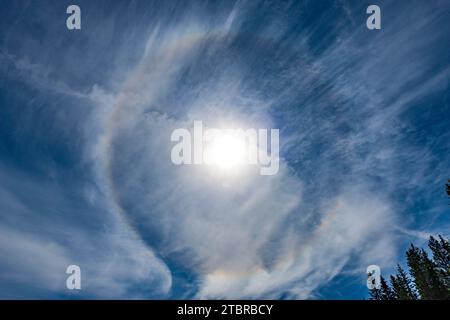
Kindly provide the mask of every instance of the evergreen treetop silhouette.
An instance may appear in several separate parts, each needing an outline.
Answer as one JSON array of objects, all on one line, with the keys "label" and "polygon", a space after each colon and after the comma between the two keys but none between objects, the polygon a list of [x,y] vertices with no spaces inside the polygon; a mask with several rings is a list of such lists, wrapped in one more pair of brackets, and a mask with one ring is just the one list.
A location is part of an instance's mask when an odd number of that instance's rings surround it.
[{"label": "evergreen treetop silhouette", "polygon": [[[437,238],[430,236],[428,244],[432,257],[430,258],[425,250],[411,245],[406,253],[408,273],[399,265],[397,265],[397,274],[390,276],[390,284],[381,276],[379,289],[374,288],[370,290],[370,300],[450,300],[450,244],[449,239],[444,239],[440,234]],[[446,185],[446,191],[450,198],[450,179]]]}]

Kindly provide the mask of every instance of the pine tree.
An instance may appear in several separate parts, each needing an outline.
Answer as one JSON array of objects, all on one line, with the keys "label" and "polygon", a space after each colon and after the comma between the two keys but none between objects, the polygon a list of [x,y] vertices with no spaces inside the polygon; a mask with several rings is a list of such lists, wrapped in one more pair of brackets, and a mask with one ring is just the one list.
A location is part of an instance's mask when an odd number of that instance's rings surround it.
[{"label": "pine tree", "polygon": [[446,191],[449,197],[450,197],[450,180],[448,180],[448,183],[446,185]]},{"label": "pine tree", "polygon": [[431,292],[431,297],[429,298],[434,300],[445,299],[450,298],[448,295],[448,291],[445,287],[445,285],[442,280],[439,270],[437,266],[428,256],[424,249],[421,250],[422,259],[426,273],[427,278],[429,287]]},{"label": "pine tree", "polygon": [[370,296],[372,300],[415,300],[419,299],[426,300],[450,300],[450,242],[439,235],[439,240],[431,236],[429,242],[429,247],[432,253],[432,258],[430,258],[425,250],[412,245],[406,252],[409,274],[398,264],[396,275],[390,277],[390,287],[383,277],[380,278],[380,288],[370,290]]},{"label": "pine tree", "polygon": [[[443,299],[450,300],[450,241],[439,235],[438,240],[431,235],[428,244],[432,254],[431,259],[425,250],[415,247],[412,243],[406,254],[407,260],[407,264],[409,268],[409,275],[402,269],[400,265],[397,265],[397,274],[390,277],[391,286],[390,287],[382,276],[380,280],[381,285],[379,289],[370,289],[370,295],[372,300],[414,300],[419,299],[428,300]],[[450,179],[446,185],[446,192],[450,197]]]},{"label": "pine tree", "polygon": [[397,265],[397,276],[391,276],[391,283],[394,294],[396,300],[417,300],[418,296],[414,288],[411,280],[401,266]]},{"label": "pine tree", "polygon": [[430,299],[431,294],[426,276],[426,273],[423,267],[423,262],[422,262],[420,249],[411,244],[411,247],[408,249],[406,254],[407,258],[407,262],[409,269],[409,271],[413,279],[415,287],[416,287],[421,299]]},{"label": "pine tree", "polygon": [[381,292],[381,288],[379,289],[375,288],[371,288],[369,292],[370,296],[370,300],[382,300],[381,297],[382,296]]},{"label": "pine tree", "polygon": [[396,297],[395,296],[392,290],[388,284],[382,276],[380,280],[381,286],[381,296],[382,300],[392,300]]},{"label": "pine tree", "polygon": [[414,283],[418,291],[421,298],[426,300],[443,299],[447,299],[448,293],[448,288],[447,290],[441,278],[439,270],[435,263],[430,259],[424,250],[411,245],[407,252],[407,257],[408,265],[410,269],[410,273],[414,280]]},{"label": "pine tree", "polygon": [[384,278],[381,275],[380,282],[380,288],[378,289],[375,288],[370,290],[371,301],[372,300],[395,300],[395,296],[394,292],[390,287]]},{"label": "pine tree", "polygon": [[435,268],[438,274],[440,284],[444,287],[443,291],[446,299],[450,299],[450,242],[446,240],[440,235],[438,240],[431,236],[428,244],[433,256],[433,261],[435,265]]}]

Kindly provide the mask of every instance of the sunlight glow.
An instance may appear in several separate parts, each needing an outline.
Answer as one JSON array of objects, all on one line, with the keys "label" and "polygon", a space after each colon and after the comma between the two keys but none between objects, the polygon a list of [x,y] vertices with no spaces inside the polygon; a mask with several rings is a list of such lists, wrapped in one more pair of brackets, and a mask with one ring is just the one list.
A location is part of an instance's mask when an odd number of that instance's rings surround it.
[{"label": "sunlight glow", "polygon": [[214,138],[209,144],[205,151],[205,160],[207,164],[215,166],[220,168],[229,170],[245,163],[246,157],[246,145],[245,140],[235,135],[229,134],[225,134]]}]

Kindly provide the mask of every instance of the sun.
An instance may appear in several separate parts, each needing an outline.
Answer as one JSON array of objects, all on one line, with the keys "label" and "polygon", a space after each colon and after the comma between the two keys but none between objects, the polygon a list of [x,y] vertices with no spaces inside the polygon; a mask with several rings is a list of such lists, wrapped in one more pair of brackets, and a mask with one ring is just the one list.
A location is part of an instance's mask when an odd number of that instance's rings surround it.
[{"label": "sun", "polygon": [[205,150],[205,161],[207,164],[223,170],[230,170],[235,169],[244,164],[246,159],[246,146],[245,139],[236,135],[231,134],[222,134],[216,137],[210,142]]}]

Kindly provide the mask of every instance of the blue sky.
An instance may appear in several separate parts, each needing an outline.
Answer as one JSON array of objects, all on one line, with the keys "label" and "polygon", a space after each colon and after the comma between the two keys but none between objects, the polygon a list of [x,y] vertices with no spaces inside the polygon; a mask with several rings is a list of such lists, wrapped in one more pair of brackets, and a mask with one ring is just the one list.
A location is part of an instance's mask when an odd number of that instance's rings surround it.
[{"label": "blue sky", "polygon": [[[1,1],[0,24],[0,298],[124,299],[209,298],[357,299],[367,298],[365,267],[376,263],[387,276],[398,262],[404,263],[404,252],[410,242],[424,246],[429,235],[440,234],[449,237],[449,201],[443,189],[450,172],[450,107],[449,94],[450,52],[450,5],[449,1],[254,1],[76,1],[81,8],[82,30],[66,30],[66,9],[73,1]],[[213,127],[225,122],[251,128],[280,128],[280,170],[276,176],[261,176],[251,173],[236,177],[216,176],[196,167],[174,166],[170,159],[170,134],[174,128],[189,127],[195,119]],[[82,290],[66,290],[66,266],[78,264],[82,271]],[[372,3],[381,6],[382,30],[366,29],[366,7]]]}]

